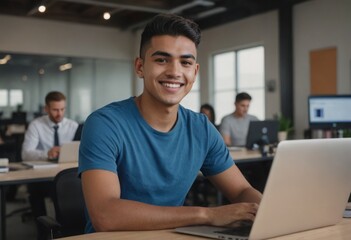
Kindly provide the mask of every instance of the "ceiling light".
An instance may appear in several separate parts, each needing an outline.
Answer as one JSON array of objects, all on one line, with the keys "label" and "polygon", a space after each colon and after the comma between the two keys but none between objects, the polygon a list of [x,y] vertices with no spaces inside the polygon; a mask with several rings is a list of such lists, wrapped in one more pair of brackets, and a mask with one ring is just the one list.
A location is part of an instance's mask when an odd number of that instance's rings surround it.
[{"label": "ceiling light", "polygon": [[42,68],[41,67],[38,71],[39,76],[40,75],[44,75],[45,74],[45,70]]},{"label": "ceiling light", "polygon": [[44,5],[40,5],[38,8],[38,11],[42,13],[44,13],[46,11],[46,7]]},{"label": "ceiling light", "polygon": [[67,63],[59,66],[59,70],[62,71],[68,70],[72,68],[72,64],[71,63]]},{"label": "ceiling light", "polygon": [[103,15],[103,17],[105,20],[109,20],[111,16],[109,12],[105,12]]},{"label": "ceiling light", "polygon": [[0,65],[6,64],[11,58],[11,55],[5,55],[5,57],[1,59],[0,60]]}]

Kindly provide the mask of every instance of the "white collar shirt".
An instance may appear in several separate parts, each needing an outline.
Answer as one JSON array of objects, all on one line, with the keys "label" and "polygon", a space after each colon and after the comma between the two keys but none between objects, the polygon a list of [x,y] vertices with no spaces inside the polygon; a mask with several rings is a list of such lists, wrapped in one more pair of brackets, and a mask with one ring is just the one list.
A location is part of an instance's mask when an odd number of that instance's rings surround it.
[{"label": "white collar shirt", "polygon": [[[25,134],[25,138],[22,147],[22,161],[29,161],[48,160],[48,151],[53,147],[54,143],[54,129],[55,123],[51,121],[47,115],[34,119],[29,125],[27,130]],[[64,118],[61,122],[57,124],[59,126],[58,131],[59,138],[61,146],[64,143],[71,142],[73,139],[76,131],[78,127],[78,123],[70,119]]]}]

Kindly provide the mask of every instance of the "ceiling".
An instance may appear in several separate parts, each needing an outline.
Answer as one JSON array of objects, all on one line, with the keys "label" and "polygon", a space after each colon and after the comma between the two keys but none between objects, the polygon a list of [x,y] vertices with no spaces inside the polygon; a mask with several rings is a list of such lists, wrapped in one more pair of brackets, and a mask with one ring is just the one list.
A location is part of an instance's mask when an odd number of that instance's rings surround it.
[{"label": "ceiling", "polygon": [[[285,5],[293,5],[308,0],[0,0],[0,14],[17,16],[36,19],[47,19],[68,22],[111,27],[127,31],[132,31],[141,28],[154,16],[159,13],[173,13],[192,18],[199,24],[201,29],[205,29],[213,27],[229,22],[245,18],[254,15],[277,9]],[[6,66],[10,67],[25,66],[35,66],[39,68],[50,65],[60,65],[70,61],[66,57],[18,54],[10,53],[11,59]],[[37,8],[43,3],[46,7],[46,12],[40,13]],[[102,18],[104,12],[110,12],[111,18],[107,21]],[[0,65],[9,53],[0,52]]]},{"label": "ceiling", "polygon": [[[229,22],[237,20],[257,14],[276,9],[283,5],[296,4],[307,0],[191,0],[92,0],[0,0],[0,14],[12,15],[40,19],[47,19],[111,27],[123,30],[135,30],[141,28],[155,15],[159,13],[173,13],[194,19],[199,24],[201,29],[205,29]],[[43,14],[38,11],[38,7],[42,4],[46,5],[46,10]],[[108,20],[103,20],[103,14],[108,11],[112,17]]]}]

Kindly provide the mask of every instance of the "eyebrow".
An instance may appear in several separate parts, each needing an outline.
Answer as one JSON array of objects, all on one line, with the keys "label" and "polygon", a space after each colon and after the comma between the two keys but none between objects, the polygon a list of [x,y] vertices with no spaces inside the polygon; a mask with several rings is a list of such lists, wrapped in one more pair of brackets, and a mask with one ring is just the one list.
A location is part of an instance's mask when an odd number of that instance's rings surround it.
[{"label": "eyebrow", "polygon": [[[150,56],[162,56],[167,57],[171,57],[173,56],[169,53],[161,51],[157,51],[155,52]],[[190,54],[183,54],[185,55],[181,55],[180,58],[184,58],[186,59],[190,58],[196,60],[194,55]]]}]

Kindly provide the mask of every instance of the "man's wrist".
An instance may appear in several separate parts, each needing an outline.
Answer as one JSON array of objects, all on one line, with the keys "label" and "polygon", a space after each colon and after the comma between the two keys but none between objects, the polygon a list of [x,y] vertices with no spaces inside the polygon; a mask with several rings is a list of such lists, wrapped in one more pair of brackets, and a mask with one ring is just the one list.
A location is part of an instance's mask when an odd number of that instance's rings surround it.
[{"label": "man's wrist", "polygon": [[198,219],[196,221],[198,225],[210,225],[211,221],[210,220],[210,216],[211,208],[207,207],[198,207],[197,210],[198,211],[197,213]]}]

